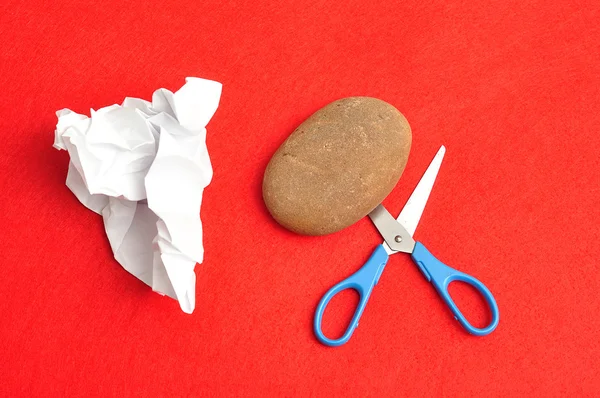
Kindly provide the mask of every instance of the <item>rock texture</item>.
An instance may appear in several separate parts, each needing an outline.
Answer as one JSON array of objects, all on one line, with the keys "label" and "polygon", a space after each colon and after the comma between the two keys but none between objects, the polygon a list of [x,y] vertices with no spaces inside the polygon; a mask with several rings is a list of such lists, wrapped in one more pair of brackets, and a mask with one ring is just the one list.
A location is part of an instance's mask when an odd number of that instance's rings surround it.
[{"label": "rock texture", "polygon": [[263,183],[263,197],[269,212],[283,226],[297,233],[311,235],[322,235],[336,232],[354,223],[365,216],[385,198],[398,182],[407,162],[412,140],[411,129],[405,117],[393,106],[381,100],[367,97],[349,97],[334,102],[320,109],[299,126],[277,150],[266,168]]}]

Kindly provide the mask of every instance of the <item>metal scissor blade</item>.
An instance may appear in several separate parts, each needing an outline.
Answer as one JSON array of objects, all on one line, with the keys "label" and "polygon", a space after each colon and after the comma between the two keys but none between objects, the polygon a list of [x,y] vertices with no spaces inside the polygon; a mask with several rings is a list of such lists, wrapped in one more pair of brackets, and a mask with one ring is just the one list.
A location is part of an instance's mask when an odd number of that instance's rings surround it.
[{"label": "metal scissor blade", "polygon": [[412,237],[399,222],[398,223],[382,204],[379,204],[374,210],[369,213],[369,216],[375,226],[384,239],[383,244],[387,254],[390,255],[396,252],[412,253],[415,246],[415,242]]},{"label": "metal scissor blade", "polygon": [[421,217],[440,168],[445,152],[445,147],[442,145],[427,169],[408,200],[397,219],[412,236],[416,229]]}]

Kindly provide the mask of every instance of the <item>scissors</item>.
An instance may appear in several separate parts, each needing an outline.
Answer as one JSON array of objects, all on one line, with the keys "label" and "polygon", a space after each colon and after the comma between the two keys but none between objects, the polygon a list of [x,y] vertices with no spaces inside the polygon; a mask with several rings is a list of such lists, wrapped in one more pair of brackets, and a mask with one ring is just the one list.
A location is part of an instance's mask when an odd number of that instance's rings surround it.
[{"label": "scissors", "polygon": [[[376,248],[367,262],[354,274],[332,287],[322,298],[317,308],[314,320],[314,333],[320,342],[329,346],[340,346],[348,341],[356,328],[374,287],[378,282],[390,255],[397,253],[408,253],[427,280],[431,282],[456,319],[467,332],[477,336],[489,335],[497,326],[499,321],[499,312],[497,304],[490,290],[476,278],[445,265],[430,253],[423,245],[412,238],[418,224],[441,165],[446,149],[442,145],[396,220],[380,203],[368,216],[384,239],[383,243]],[[323,334],[321,327],[323,314],[331,298],[346,288],[358,291],[360,299],[357,308],[345,333],[339,339],[330,339]],[[486,327],[478,328],[471,325],[457,307],[448,292],[448,286],[453,280],[468,283],[482,294],[487,303],[492,315],[491,321]]]}]

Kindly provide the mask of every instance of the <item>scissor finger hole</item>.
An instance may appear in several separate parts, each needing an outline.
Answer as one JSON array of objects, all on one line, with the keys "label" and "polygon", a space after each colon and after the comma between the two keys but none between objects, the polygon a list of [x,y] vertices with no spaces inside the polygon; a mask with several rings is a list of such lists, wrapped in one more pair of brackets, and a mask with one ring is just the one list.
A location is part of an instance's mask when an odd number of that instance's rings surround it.
[{"label": "scissor finger hole", "polygon": [[359,294],[356,290],[349,288],[341,291],[331,298],[324,312],[322,320],[321,329],[324,335],[331,339],[339,339],[346,331],[358,306],[360,298]]},{"label": "scissor finger hole", "polygon": [[483,328],[490,324],[492,317],[489,307],[484,297],[476,288],[469,284],[461,281],[455,280],[448,285],[448,292],[455,304],[463,315],[472,326],[476,328]]}]

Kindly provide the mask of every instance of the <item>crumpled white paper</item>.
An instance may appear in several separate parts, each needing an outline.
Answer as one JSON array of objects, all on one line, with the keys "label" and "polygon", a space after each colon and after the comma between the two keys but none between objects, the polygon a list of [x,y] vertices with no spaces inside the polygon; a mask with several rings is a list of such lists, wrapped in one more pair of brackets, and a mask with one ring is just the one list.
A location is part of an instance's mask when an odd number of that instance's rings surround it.
[{"label": "crumpled white paper", "polygon": [[212,169],[206,145],[206,126],[218,107],[222,86],[220,82],[188,77],[184,86],[175,93],[162,89],[155,91],[151,103],[141,99],[126,98],[121,106],[114,105],[91,112],[91,118],[65,109],[57,111],[58,121],[55,133],[54,148],[68,151],[70,160],[66,183],[81,203],[91,210],[103,216],[106,232],[116,260],[128,271],[160,293],[176,299],[185,313],[192,313],[195,307],[195,264],[203,262],[202,229],[200,210],[203,191],[212,179]]}]

